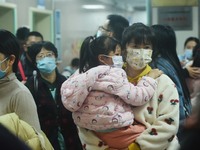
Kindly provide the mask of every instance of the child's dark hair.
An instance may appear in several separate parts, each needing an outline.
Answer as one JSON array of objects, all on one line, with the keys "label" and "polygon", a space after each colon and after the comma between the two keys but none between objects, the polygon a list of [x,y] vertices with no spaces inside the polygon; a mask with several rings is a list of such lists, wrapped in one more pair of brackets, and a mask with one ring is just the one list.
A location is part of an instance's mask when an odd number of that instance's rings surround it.
[{"label": "child's dark hair", "polygon": [[108,55],[111,51],[115,51],[117,45],[121,45],[119,44],[121,43],[113,38],[106,36],[101,36],[97,38],[93,37],[94,36],[90,36],[86,38],[85,39],[81,45],[80,56],[80,60],[79,73],[82,73],[90,69],[91,68],[95,67],[99,65],[100,65],[100,63],[98,59],[98,56],[101,54]]},{"label": "child's dark hair", "polygon": [[193,62],[192,67],[200,67],[200,44],[197,44],[193,49]]},{"label": "child's dark hair", "polygon": [[153,33],[150,28],[142,23],[138,22],[133,24],[127,28],[125,30],[122,37],[122,49],[124,50],[126,48],[126,44],[128,44],[134,40],[134,43],[137,45],[139,45],[143,43],[149,44],[153,45],[154,39]]},{"label": "child's dark hair", "polygon": [[150,28],[151,27],[149,27],[142,23],[138,22],[139,23],[135,23],[128,27],[127,27],[123,33],[122,38],[122,57],[123,55],[125,61],[126,57],[126,44],[128,44],[132,42],[134,42],[135,45],[146,44],[148,44],[153,45],[155,41],[155,38],[153,33]]}]

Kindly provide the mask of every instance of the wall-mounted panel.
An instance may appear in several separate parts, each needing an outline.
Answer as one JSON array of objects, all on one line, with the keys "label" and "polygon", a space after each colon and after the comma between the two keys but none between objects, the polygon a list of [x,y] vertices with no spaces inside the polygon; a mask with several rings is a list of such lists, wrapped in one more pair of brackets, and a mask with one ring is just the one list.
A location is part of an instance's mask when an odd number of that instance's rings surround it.
[{"label": "wall-mounted panel", "polygon": [[16,13],[16,6],[15,4],[7,3],[2,3],[4,2],[0,3],[0,27],[1,29],[5,29],[13,33],[14,34],[15,34],[17,22]]},{"label": "wall-mounted panel", "polygon": [[192,18],[192,7],[162,7],[158,8],[158,24],[164,24],[169,25],[175,30],[192,30],[193,25]]},{"label": "wall-mounted panel", "polygon": [[49,10],[40,9],[36,8],[30,8],[30,15],[29,19],[31,31],[37,31],[41,33],[43,35],[44,39],[44,40],[54,42],[54,36],[53,19],[53,12]]}]

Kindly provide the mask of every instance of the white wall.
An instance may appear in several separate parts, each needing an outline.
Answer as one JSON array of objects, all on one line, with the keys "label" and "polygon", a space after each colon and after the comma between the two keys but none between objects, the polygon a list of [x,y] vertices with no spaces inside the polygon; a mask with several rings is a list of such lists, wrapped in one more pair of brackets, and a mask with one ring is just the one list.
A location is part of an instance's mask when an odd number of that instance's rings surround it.
[{"label": "white wall", "polygon": [[[72,58],[75,57],[79,57],[79,52],[81,43],[86,36],[94,35],[98,27],[103,24],[108,14],[119,14],[125,17],[129,20],[131,25],[134,22],[140,22],[147,23],[147,18],[146,11],[138,11],[130,12],[121,10],[112,6],[106,6],[106,10],[92,11],[88,11],[81,9],[81,5],[87,2],[92,2],[89,0],[45,0],[45,8],[48,10],[52,10],[59,9],[61,12],[61,43],[62,57],[62,61],[59,66],[59,70],[62,71],[65,66],[69,65]],[[25,25],[29,27],[29,7],[33,7],[37,8],[37,0],[4,0],[9,3],[13,3],[17,5],[17,28]]]},{"label": "white wall", "polygon": [[[108,6],[106,10],[98,11],[86,11],[81,9],[81,5],[88,0],[45,0],[46,4],[45,5],[46,9],[49,10],[59,9],[61,12],[61,33],[62,41],[61,39],[62,58],[62,62],[59,68],[62,72],[63,67],[69,64],[72,58],[79,56],[79,51],[80,45],[82,41],[86,36],[93,35],[96,31],[99,25],[103,23],[107,15],[114,13],[123,15],[125,17],[129,20],[131,24],[134,22],[142,22],[147,25],[147,15],[146,11],[140,11],[132,12],[124,11]],[[29,7],[37,7],[37,0],[6,0],[6,2],[13,3],[17,5],[17,23],[18,27],[25,25],[29,25]],[[198,11],[198,7],[193,7],[192,12],[193,13],[192,17],[193,29],[186,31],[176,31],[177,43],[177,49],[178,53],[182,53],[184,40],[190,36],[194,36],[198,37],[199,31],[198,23],[199,19]],[[152,8],[152,24],[157,24],[158,20],[157,19],[157,8]]]},{"label": "white wall", "polygon": [[[12,3],[16,4],[17,6],[17,23],[18,25],[16,26],[20,27],[25,25],[28,26],[29,26],[29,7],[33,7],[37,8],[37,0],[5,0],[5,2]],[[52,10],[52,0],[46,0],[45,6],[47,8],[45,9]]]}]

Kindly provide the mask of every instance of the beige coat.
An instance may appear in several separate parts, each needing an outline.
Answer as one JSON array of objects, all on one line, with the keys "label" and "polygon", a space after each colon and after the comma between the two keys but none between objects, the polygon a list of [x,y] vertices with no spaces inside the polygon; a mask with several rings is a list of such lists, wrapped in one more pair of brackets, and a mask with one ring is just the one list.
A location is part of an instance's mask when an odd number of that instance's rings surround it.
[{"label": "beige coat", "polygon": [[16,136],[23,141],[30,147],[34,150],[53,150],[53,148],[46,136],[42,131],[39,132],[27,123],[19,119],[19,117],[14,113],[10,113],[5,115],[0,116],[0,124],[1,124],[7,128],[9,130]]}]

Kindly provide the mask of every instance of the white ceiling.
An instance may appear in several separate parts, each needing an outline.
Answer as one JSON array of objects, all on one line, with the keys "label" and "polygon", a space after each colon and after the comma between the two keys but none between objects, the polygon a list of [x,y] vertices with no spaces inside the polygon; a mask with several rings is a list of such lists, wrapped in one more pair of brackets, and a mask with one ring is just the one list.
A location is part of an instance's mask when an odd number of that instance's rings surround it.
[{"label": "white ceiling", "polygon": [[145,10],[146,8],[146,0],[96,0],[103,3],[104,3],[108,5],[112,5],[113,7],[117,7],[116,8],[125,10],[130,11],[136,11]]},{"label": "white ceiling", "polygon": [[124,11],[130,11],[128,12],[138,11],[142,11],[146,10],[146,1],[148,0],[53,0],[51,1],[58,2],[69,2],[73,3],[77,2],[76,3],[81,5],[88,4],[104,4],[106,7],[106,9],[120,9]]}]

